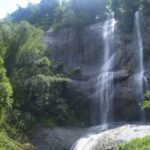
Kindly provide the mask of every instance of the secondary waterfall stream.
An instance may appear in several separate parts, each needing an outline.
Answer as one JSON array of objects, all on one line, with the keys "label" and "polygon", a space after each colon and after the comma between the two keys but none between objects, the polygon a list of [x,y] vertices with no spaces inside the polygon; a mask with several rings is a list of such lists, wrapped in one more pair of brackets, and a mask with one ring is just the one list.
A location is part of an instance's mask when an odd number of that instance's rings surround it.
[{"label": "secondary waterfall stream", "polygon": [[[136,40],[138,55],[138,62],[139,60],[138,69],[138,73],[136,77],[136,80],[138,83],[139,88],[138,91],[140,95],[140,97],[138,99],[139,106],[141,107],[142,102],[144,99],[144,95],[143,91],[144,93],[143,86],[144,86],[143,83],[147,86],[148,85],[147,80],[147,79],[144,74],[143,56],[143,42],[141,30],[140,19],[140,14],[141,10],[139,8],[139,10],[135,12],[135,25],[136,37],[135,41]],[[144,118],[144,114],[142,111],[140,114],[140,118],[143,122]]]}]

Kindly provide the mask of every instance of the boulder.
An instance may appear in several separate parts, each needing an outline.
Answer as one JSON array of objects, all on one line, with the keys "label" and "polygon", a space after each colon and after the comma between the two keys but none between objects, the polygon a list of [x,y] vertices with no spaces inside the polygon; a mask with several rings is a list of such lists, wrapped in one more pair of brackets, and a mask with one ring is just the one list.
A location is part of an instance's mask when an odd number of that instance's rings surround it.
[{"label": "boulder", "polygon": [[113,123],[115,124],[108,124],[91,128],[87,134],[79,139],[71,148],[70,150],[115,150],[117,146],[121,144],[126,143],[131,140],[137,138],[141,138],[145,136],[150,136],[150,125],[145,123],[137,123],[131,124],[121,123],[117,124]]},{"label": "boulder", "polygon": [[85,134],[87,129],[79,128],[75,127],[65,128],[56,127],[51,129],[49,128],[38,128],[36,131],[36,133],[33,138],[33,143],[35,146],[37,150],[66,150],[70,148],[72,144],[84,134]]}]

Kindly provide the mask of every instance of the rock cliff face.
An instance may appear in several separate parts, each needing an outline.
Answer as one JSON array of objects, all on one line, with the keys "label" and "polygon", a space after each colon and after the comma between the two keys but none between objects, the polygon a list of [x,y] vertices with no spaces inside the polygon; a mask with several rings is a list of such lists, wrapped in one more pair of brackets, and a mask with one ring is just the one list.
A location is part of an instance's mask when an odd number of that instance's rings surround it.
[{"label": "rock cliff face", "polygon": [[82,137],[72,146],[70,150],[114,150],[116,149],[118,145],[126,143],[136,138],[142,138],[150,135],[150,130],[149,132],[150,126],[149,124],[135,123],[137,124],[128,124],[124,123],[114,124],[113,123],[108,125],[107,124],[108,128],[106,131],[103,126],[104,125],[100,126],[94,127],[88,130],[87,134]]},{"label": "rock cliff face", "polygon": [[[102,36],[102,27],[103,23],[98,23],[82,28],[78,29],[72,28],[64,28],[56,30],[50,29],[46,34],[46,42],[51,51],[50,57],[52,61],[53,67],[56,69],[61,69],[67,75],[71,78],[73,82],[68,86],[69,92],[72,93],[71,89],[75,89],[81,92],[85,95],[87,104],[92,107],[84,112],[90,114],[95,113],[95,109],[91,108],[94,106],[92,104],[95,98],[96,85],[98,76],[101,68],[103,64],[104,48]],[[114,121],[131,121],[139,119],[139,110],[140,108],[136,100],[139,96],[137,85],[135,78],[137,73],[138,55],[137,57],[136,42],[134,39],[135,33],[134,29],[131,33],[123,33],[118,26],[115,32],[115,55],[116,59],[112,69],[114,72]],[[148,17],[143,17],[144,19],[142,27],[143,32],[144,50],[144,66],[146,69],[146,74],[148,79],[150,79],[149,62],[150,64],[150,43],[149,45],[150,37],[150,29],[148,25],[150,22],[150,16],[146,16]],[[90,123],[93,118],[87,116]],[[98,122],[94,122],[94,124],[98,124]]]},{"label": "rock cliff face", "polygon": [[35,132],[37,132],[33,138],[33,142],[35,145],[37,150],[69,150],[69,149],[76,140],[77,140],[87,132],[87,129],[79,128],[64,128],[56,127],[51,129],[47,128],[40,128]]},{"label": "rock cliff face", "polygon": [[[51,129],[47,128],[40,128],[36,130],[37,133],[35,134],[33,138],[33,142],[35,145],[37,150],[75,150],[73,149],[86,150],[88,149],[93,150],[115,150],[118,144],[119,145],[125,143],[133,139],[137,138],[141,138],[145,136],[149,136],[150,134],[150,124],[134,123],[136,124],[118,123],[113,123],[105,125],[97,126],[90,128],[64,128],[56,127]],[[107,129],[106,131],[106,127],[107,125]]]}]

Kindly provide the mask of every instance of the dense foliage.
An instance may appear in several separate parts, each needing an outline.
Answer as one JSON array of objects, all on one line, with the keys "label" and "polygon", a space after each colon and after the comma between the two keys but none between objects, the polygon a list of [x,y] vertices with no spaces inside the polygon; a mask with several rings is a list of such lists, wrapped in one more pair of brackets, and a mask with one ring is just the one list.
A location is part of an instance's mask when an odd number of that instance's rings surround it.
[{"label": "dense foliage", "polygon": [[26,8],[19,7],[15,12],[10,15],[11,20],[18,23],[24,20],[25,20],[34,25],[46,30],[47,29],[51,26],[55,17],[55,10],[58,6],[59,4],[58,0],[41,0],[40,4],[34,5],[29,3],[28,7]]},{"label": "dense foliage", "polygon": [[19,7],[16,11],[9,16],[8,19],[12,20],[13,22],[17,22],[17,23],[21,21],[26,20],[30,23],[45,30],[49,28],[50,26],[54,26],[56,28],[67,26],[71,26],[78,27],[93,23],[94,23],[99,20],[104,19],[105,15],[105,7],[101,3],[100,5],[98,0],[75,0],[65,1],[65,0],[60,3],[59,0],[42,0],[39,4],[35,5],[29,4],[27,8],[23,8]]},{"label": "dense foliage", "polygon": [[129,0],[111,0],[111,7],[115,14],[116,19],[120,20],[120,27],[124,30],[122,31],[128,32],[132,31],[132,29],[134,21],[134,16],[135,10],[136,12],[139,8],[140,2],[140,0],[133,0],[135,1]]},{"label": "dense foliage", "polygon": [[[107,16],[107,11],[108,13],[110,9],[114,12],[116,19],[118,19],[119,20],[121,29],[126,32],[131,32],[133,27],[135,10],[136,11],[141,7],[143,7],[144,13],[147,14],[150,12],[150,1],[148,0],[110,0],[106,1],[92,0],[68,0],[70,1],[63,0],[60,4],[59,0],[41,0],[40,4],[35,5],[29,4],[27,8],[23,8],[19,7],[18,10],[17,10],[8,17],[8,20],[12,20],[14,22],[20,22],[24,20],[26,20],[30,23],[45,30],[46,30],[51,26],[58,28],[66,26],[79,27],[81,27],[89,24],[94,23],[101,21],[103,21]],[[107,5],[111,7],[106,7]]]},{"label": "dense foliage", "polygon": [[13,102],[13,90],[9,80],[7,76],[6,75],[6,70],[4,67],[4,61],[5,55],[7,52],[8,45],[7,40],[7,39],[4,35],[4,31],[1,23],[0,28],[0,149],[15,150],[25,149],[27,150],[31,150],[34,148],[29,144],[23,144],[21,143],[25,143],[18,139],[20,139],[17,133],[10,128],[10,124],[13,122],[10,122],[10,115],[13,110],[12,108]]},{"label": "dense foliage", "polygon": [[138,138],[131,141],[126,144],[124,144],[116,148],[116,150],[149,150],[150,148],[150,137],[148,136],[147,136],[143,138]]},{"label": "dense foliage", "polygon": [[[47,118],[52,117],[55,122],[59,122],[59,124],[64,124],[71,121],[73,117],[66,99],[63,94],[63,89],[68,81],[69,82],[71,81],[62,75],[55,74],[51,66],[51,62],[46,56],[47,47],[44,43],[44,35],[43,31],[35,27],[24,21],[18,24],[2,25],[3,32],[3,36],[10,42],[4,44],[5,55],[3,56],[5,61],[5,66],[7,70],[7,73],[11,81],[13,87],[14,93],[14,103],[12,104],[14,112],[15,118],[12,122],[17,122],[19,118],[19,122],[16,127],[23,130],[34,123],[31,121],[38,121],[37,119],[44,115]],[[4,100],[7,101],[7,96]]]},{"label": "dense foliage", "polygon": [[46,54],[48,50],[44,42],[44,33],[41,29],[37,28],[25,21],[16,24],[10,23],[1,23],[0,26],[0,134],[5,138],[4,141],[0,138],[2,144],[2,148],[6,143],[6,149],[20,149],[20,146],[24,146],[14,141],[18,141],[18,137],[16,138],[12,132],[8,131],[9,125],[14,128],[21,133],[25,131],[29,131],[28,129],[35,126],[38,123],[42,125],[51,126],[55,124],[63,125],[65,124],[69,124],[77,120],[74,111],[68,102],[69,101],[64,95],[63,91],[66,85],[70,80],[61,74],[56,74],[51,65],[51,61],[47,58]]},{"label": "dense foliage", "polygon": [[6,76],[6,71],[3,65],[3,61],[1,57],[0,58],[0,114],[1,114],[3,109],[7,109],[7,108],[11,107],[12,103],[12,88],[8,79]]},{"label": "dense foliage", "polygon": [[142,108],[145,109],[149,109],[150,107],[150,91],[146,91],[145,94],[145,102],[144,100]]}]

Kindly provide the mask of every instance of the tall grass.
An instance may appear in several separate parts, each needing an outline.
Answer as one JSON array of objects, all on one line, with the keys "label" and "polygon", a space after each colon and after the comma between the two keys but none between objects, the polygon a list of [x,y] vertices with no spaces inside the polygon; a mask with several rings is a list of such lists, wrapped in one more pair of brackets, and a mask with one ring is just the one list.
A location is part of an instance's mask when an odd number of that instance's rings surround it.
[{"label": "tall grass", "polygon": [[0,131],[0,150],[33,150],[34,148],[29,144],[23,144],[21,143],[17,140],[15,140],[11,138],[7,135],[7,133],[2,131],[1,133]]},{"label": "tall grass", "polygon": [[150,136],[147,136],[143,138],[139,138],[132,140],[129,142],[125,144],[121,145],[116,148],[116,150],[150,150]]}]

